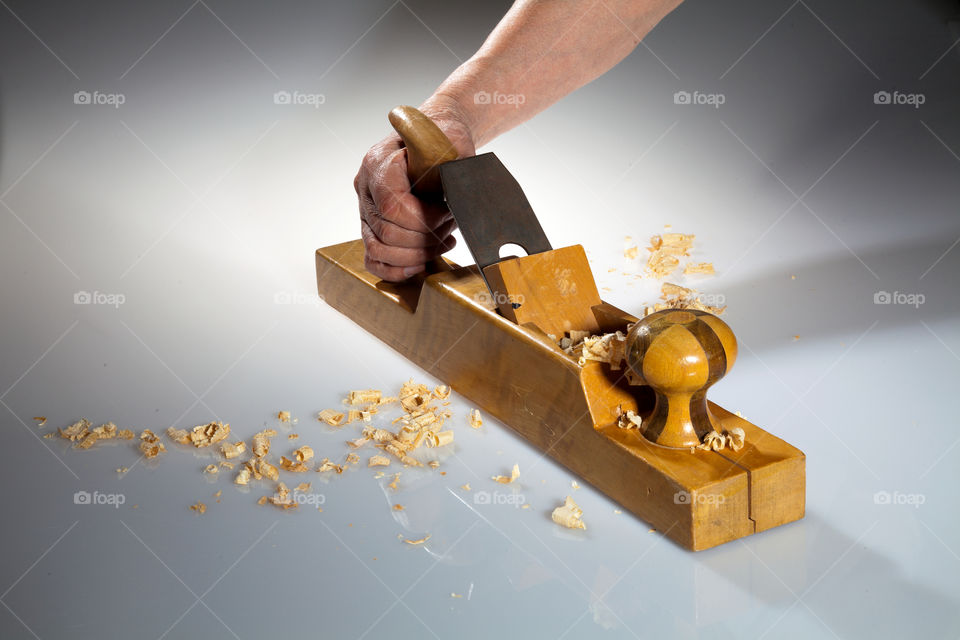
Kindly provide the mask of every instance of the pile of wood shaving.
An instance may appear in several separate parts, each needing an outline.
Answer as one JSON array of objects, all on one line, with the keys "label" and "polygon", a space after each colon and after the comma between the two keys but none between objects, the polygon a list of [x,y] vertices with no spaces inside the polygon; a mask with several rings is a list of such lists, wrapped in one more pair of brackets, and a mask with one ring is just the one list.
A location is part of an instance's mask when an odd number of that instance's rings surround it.
[{"label": "pile of wood shaving", "polygon": [[91,448],[95,443],[101,440],[110,440],[114,439],[127,440],[133,439],[134,435],[132,430],[125,429],[121,430],[111,421],[91,429],[91,423],[87,420],[82,418],[65,428],[57,429],[60,437],[74,442],[74,448],[83,450]]},{"label": "pile of wood shaving", "polygon": [[734,427],[721,433],[714,430],[706,434],[699,445],[690,448],[691,453],[695,453],[697,449],[711,451],[720,451],[727,447],[734,451],[738,451],[743,448],[745,441],[745,433],[743,429],[739,427]]},{"label": "pile of wood shaving", "polygon": [[700,299],[700,294],[697,290],[666,282],[661,287],[661,298],[663,302],[645,308],[645,315],[649,315],[655,312],[668,309],[693,309],[707,312],[718,316],[724,313],[726,306],[719,307],[705,304]]}]

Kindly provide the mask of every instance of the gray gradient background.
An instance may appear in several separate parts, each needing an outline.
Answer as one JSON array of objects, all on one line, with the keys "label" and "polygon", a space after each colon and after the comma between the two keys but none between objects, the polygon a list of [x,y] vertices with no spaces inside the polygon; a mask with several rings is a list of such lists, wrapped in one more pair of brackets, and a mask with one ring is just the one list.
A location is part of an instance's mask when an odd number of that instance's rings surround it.
[{"label": "gray gradient background", "polygon": [[[287,634],[308,637],[956,637],[960,631],[957,390],[960,372],[957,282],[960,190],[960,34],[948,25],[957,3],[796,1],[687,2],[612,72],[490,145],[521,182],[554,245],[584,244],[607,300],[635,313],[657,297],[657,285],[626,276],[625,234],[643,241],[665,225],[698,235],[697,257],[716,263],[718,277],[687,282],[726,299],[741,358],[711,397],[801,448],[808,456],[807,516],[803,521],[696,555],[680,549],[587,486],[572,493],[586,513],[587,532],[562,531],[549,521],[549,511],[571,491],[572,476],[490,419],[479,433],[463,427],[468,404],[457,398],[458,440],[439,473],[405,471],[396,496],[365,467],[314,484],[325,509],[286,513],[253,504],[269,487],[238,491],[226,473],[212,482],[200,473],[210,459],[174,448],[154,464],[140,463],[130,443],[80,452],[38,435],[81,417],[159,431],[223,418],[247,438],[286,408],[301,419],[295,430],[323,456],[342,456],[344,437],[311,418],[352,388],[390,388],[424,374],[315,299],[313,250],[359,235],[352,179],[364,150],[386,132],[386,112],[397,103],[417,103],[478,47],[508,2],[286,2],[0,3],[0,323],[1,486],[0,637],[7,638],[242,638]],[[516,462],[524,472],[515,491],[534,508],[474,504],[474,494]],[[75,490],[124,494],[122,508],[73,504]],[[324,94],[321,108],[273,104],[278,90]],[[723,92],[722,108],[675,104],[674,92]],[[73,104],[80,90],[123,93],[122,107]],[[922,107],[873,104],[878,90],[924,94]],[[124,294],[121,307],[73,304],[78,290]],[[923,306],[874,305],[877,291],[923,293]],[[875,493],[922,498],[923,505],[878,504]],[[411,548],[396,539],[430,532],[429,544]],[[199,499],[210,507],[200,518],[186,508]],[[470,262],[462,246],[451,257]],[[49,416],[42,430],[30,418]]]}]

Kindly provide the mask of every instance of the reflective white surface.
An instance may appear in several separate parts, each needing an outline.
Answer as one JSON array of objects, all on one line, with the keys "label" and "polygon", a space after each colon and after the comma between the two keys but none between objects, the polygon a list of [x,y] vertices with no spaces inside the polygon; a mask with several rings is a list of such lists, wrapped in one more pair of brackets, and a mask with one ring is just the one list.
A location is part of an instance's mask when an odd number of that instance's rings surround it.
[{"label": "reflective white surface", "polygon": [[[0,237],[2,485],[5,489],[0,564],[0,637],[246,638],[278,633],[327,637],[956,637],[960,630],[957,392],[960,375],[958,308],[960,170],[956,49],[938,5],[775,3],[686,3],[616,70],[490,146],[521,182],[554,246],[583,243],[606,300],[635,313],[658,297],[658,283],[635,279],[622,251],[670,225],[698,236],[694,259],[714,261],[719,276],[679,281],[724,298],[741,347],[737,366],[712,392],[712,399],[799,447],[807,454],[807,518],[697,555],[682,550],[588,486],[572,490],[573,477],[489,417],[478,432],[465,426],[468,403],[453,397],[456,443],[437,471],[404,469],[395,492],[363,466],[332,477],[310,474],[312,505],[288,513],[254,503],[271,487],[236,488],[228,472],[211,479],[201,472],[212,458],[174,445],[155,462],[140,461],[131,442],[80,451],[41,435],[80,418],[157,431],[222,419],[247,439],[285,408],[300,420],[273,440],[278,454],[309,443],[321,457],[342,457],[355,428],[331,429],[312,418],[354,388],[396,389],[409,378],[438,383],[315,298],[313,250],[358,235],[352,178],[364,149],[386,132],[386,112],[397,103],[416,103],[479,44],[505,8],[503,3],[271,3],[205,3],[177,6],[11,4],[0,12]],[[548,515],[569,493],[583,509],[588,531],[560,530]],[[724,93],[721,108],[673,104],[676,91]],[[874,104],[875,91],[925,94],[922,107]],[[123,94],[122,106],[73,104],[76,91]],[[324,94],[321,106],[274,104],[277,91]],[[77,491],[124,496],[121,506],[74,504]],[[923,305],[874,304],[881,291],[924,296]],[[79,291],[110,295],[121,304],[74,304]],[[509,488],[490,481],[516,463],[523,475]],[[428,543],[412,547],[398,540],[430,533]],[[202,517],[187,508],[198,500],[209,506]],[[451,257],[469,263],[463,246]]]}]

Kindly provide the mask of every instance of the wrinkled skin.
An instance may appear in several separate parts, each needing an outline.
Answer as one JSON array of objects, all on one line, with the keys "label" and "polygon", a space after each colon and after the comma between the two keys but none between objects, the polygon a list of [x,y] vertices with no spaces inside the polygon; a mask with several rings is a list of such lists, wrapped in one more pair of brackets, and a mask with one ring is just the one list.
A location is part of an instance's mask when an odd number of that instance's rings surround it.
[{"label": "wrinkled skin", "polygon": [[[361,224],[361,235],[365,249],[365,268],[374,275],[391,282],[400,282],[426,269],[426,263],[453,248],[457,242],[451,234],[456,228],[456,222],[442,201],[423,201],[411,192],[411,185],[407,175],[406,151],[399,136],[391,134],[372,147],[365,155],[354,183],[358,195]],[[475,155],[474,142],[468,127],[455,119],[433,119],[452,142],[461,158]]]}]

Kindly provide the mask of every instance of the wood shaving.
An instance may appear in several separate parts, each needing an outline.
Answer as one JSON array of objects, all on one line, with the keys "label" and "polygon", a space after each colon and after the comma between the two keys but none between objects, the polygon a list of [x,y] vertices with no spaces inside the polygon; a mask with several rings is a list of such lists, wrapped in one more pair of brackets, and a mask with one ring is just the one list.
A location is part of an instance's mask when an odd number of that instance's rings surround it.
[{"label": "wood shaving", "polygon": [[366,390],[350,391],[346,401],[349,404],[354,406],[363,404],[378,403],[381,399],[381,391],[373,389]]},{"label": "wood shaving", "polygon": [[720,451],[727,447],[734,451],[739,451],[745,445],[745,433],[743,429],[739,427],[734,427],[721,433],[714,430],[706,434],[699,445],[690,448],[692,453],[699,449],[704,450]]},{"label": "wood shaving", "polygon": [[292,472],[305,472],[309,471],[309,467],[305,464],[303,462],[290,460],[284,456],[281,456],[281,467],[285,470]]},{"label": "wood shaving", "polygon": [[217,465],[211,464],[204,468],[204,473],[209,474],[216,474],[219,472],[219,468]]},{"label": "wood shaving", "polygon": [[304,445],[294,451],[294,455],[295,459],[299,462],[306,462],[314,457],[314,452],[312,448],[308,445]]},{"label": "wood shaving", "polygon": [[195,504],[190,506],[190,509],[199,514],[205,514],[207,507],[203,502],[198,502]]},{"label": "wood shaving", "polygon": [[287,435],[289,441],[290,440],[296,440],[299,438],[299,434],[295,433],[291,433]]},{"label": "wood shaving", "polygon": [[278,434],[274,429],[268,429],[255,434],[252,439],[252,451],[255,456],[259,458],[264,457],[269,451],[271,445],[270,438]]},{"label": "wood shaving", "polygon": [[44,416],[36,416],[32,418],[32,419],[37,422],[37,427],[42,427],[46,424],[47,420],[48,419]]},{"label": "wood shaving", "polygon": [[391,508],[395,511],[402,511],[406,508],[403,505],[399,504],[394,504]]},{"label": "wood shaving", "polygon": [[194,427],[189,431],[172,427],[167,430],[168,437],[181,444],[192,445],[198,448],[203,448],[217,443],[225,439],[230,434],[230,425],[216,421],[203,425],[199,425]]},{"label": "wood shaving", "polygon": [[319,467],[317,468],[317,472],[337,471],[335,472],[340,475],[343,471],[343,466],[331,462],[328,458],[324,458],[321,462]]},{"label": "wood shaving", "polygon": [[694,274],[714,275],[715,271],[713,263],[707,262],[703,262],[699,263],[689,263],[685,265],[683,272],[685,275]]},{"label": "wood shaving", "polygon": [[324,409],[318,414],[317,419],[328,424],[329,425],[335,427],[341,426],[345,417],[344,413],[335,411],[330,409]]},{"label": "wood shaving", "polygon": [[[437,460],[431,460],[428,464],[432,469],[436,469],[440,467],[440,462]],[[445,474],[442,471],[441,475]]]},{"label": "wood shaving", "polygon": [[298,504],[293,498],[291,493],[284,482],[278,482],[275,495],[268,498],[269,502],[274,505],[285,510],[297,508]]},{"label": "wood shaving", "polygon": [[640,429],[642,425],[642,419],[633,411],[629,409],[626,413],[621,413],[618,419],[617,426],[623,429]]},{"label": "wood shaving", "polygon": [[408,539],[404,538],[403,541],[404,543],[412,545],[419,545],[424,543],[431,538],[431,534],[427,534],[425,537],[415,540]]},{"label": "wood shaving", "polygon": [[146,428],[141,434],[139,448],[145,457],[149,459],[155,458],[162,452],[166,450],[164,445],[154,433]]},{"label": "wood shaving", "polygon": [[303,482],[299,484],[294,488],[294,492],[304,492],[309,491],[311,487],[311,483],[307,482]]},{"label": "wood shaving", "polygon": [[586,526],[582,519],[583,511],[573,500],[570,496],[566,496],[564,505],[558,507],[552,512],[551,517],[554,522],[566,528],[586,530]]},{"label": "wood shaving", "polygon": [[65,428],[58,429],[60,437],[73,441],[79,440],[86,436],[92,423],[82,417],[81,419]]},{"label": "wood shaving", "polygon": [[483,422],[480,412],[476,409],[472,409],[469,415],[469,426],[475,429],[478,429],[482,426]]},{"label": "wood shaving", "polygon": [[419,407],[427,404],[430,400],[432,395],[430,389],[424,384],[415,383],[411,380],[402,386],[401,390],[398,397],[401,405],[408,412],[413,411]]},{"label": "wood shaving", "polygon": [[[227,460],[236,458],[243,454],[246,450],[246,444],[243,440],[233,443],[225,442],[221,444],[221,453]],[[269,449],[269,442],[267,446]]]},{"label": "wood shaving", "polygon": [[576,480],[572,480],[574,481],[571,481],[571,485],[572,489],[577,490],[581,487],[580,486],[579,484]]},{"label": "wood shaving", "polygon": [[638,246],[632,246],[624,251],[624,257],[630,260],[634,260],[638,257],[639,251]]},{"label": "wood shaving", "polygon": [[132,430],[128,429],[122,429],[117,432],[117,438],[124,440],[132,440],[135,434]]},{"label": "wood shaving", "polygon": [[397,482],[401,474],[400,473],[396,473],[393,478],[393,479],[388,485],[389,488],[393,490],[397,490],[398,488]]},{"label": "wood shaving", "polygon": [[655,235],[651,237],[648,249],[650,253],[647,263],[647,270],[649,274],[658,279],[664,278],[674,271],[679,264],[679,257],[688,256],[695,237],[693,234],[665,233],[661,235]]},{"label": "wood shaving", "polygon": [[664,283],[661,288],[661,298],[665,302],[656,304],[652,307],[647,307],[645,315],[667,309],[691,309],[703,311],[717,315],[721,315],[727,306],[718,307],[706,304],[702,302],[700,294],[697,290],[670,283]]},{"label": "wood shaving", "polygon": [[282,410],[278,412],[277,417],[281,422],[288,423],[291,421],[291,415],[289,411]]},{"label": "wood shaving", "polygon": [[129,470],[127,467],[123,466],[116,468],[116,472],[120,474],[124,474],[128,472]]},{"label": "wood shaving", "polygon": [[434,397],[439,400],[445,400],[451,395],[451,390],[449,386],[445,385],[438,385],[433,392]]},{"label": "wood shaving", "polygon": [[462,485],[461,484],[460,488],[466,491],[471,491],[472,489],[469,483],[467,483]]},{"label": "wood shaving", "polygon": [[219,463],[220,467],[230,470],[231,470],[235,467],[234,463],[225,461],[222,461]]},{"label": "wood shaving", "polygon": [[515,464],[512,469],[510,477],[502,475],[494,476],[493,475],[492,479],[497,482],[501,484],[511,484],[519,478],[520,472],[518,464]]},{"label": "wood shaving", "polygon": [[441,447],[453,443],[454,437],[454,432],[450,430],[437,433],[429,432],[427,438],[427,446],[432,448]]},{"label": "wood shaving", "polygon": [[388,457],[380,455],[372,455],[368,460],[368,467],[385,466],[389,466],[391,461]]},{"label": "wood shaving", "polygon": [[268,499],[268,496],[262,496],[262,497],[258,499],[257,504],[261,506],[265,505]]},{"label": "wood shaving", "polygon": [[252,474],[250,469],[244,466],[238,473],[234,480],[235,484],[243,486],[248,485]]},{"label": "wood shaving", "polygon": [[348,464],[358,464],[360,460],[359,456],[355,453],[350,453],[346,456],[345,463]]}]

